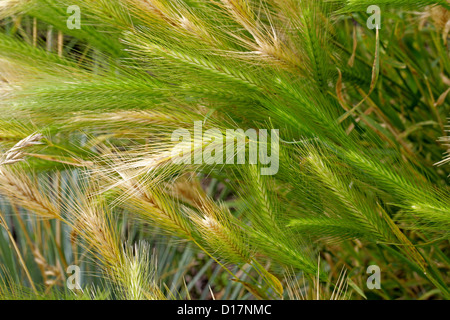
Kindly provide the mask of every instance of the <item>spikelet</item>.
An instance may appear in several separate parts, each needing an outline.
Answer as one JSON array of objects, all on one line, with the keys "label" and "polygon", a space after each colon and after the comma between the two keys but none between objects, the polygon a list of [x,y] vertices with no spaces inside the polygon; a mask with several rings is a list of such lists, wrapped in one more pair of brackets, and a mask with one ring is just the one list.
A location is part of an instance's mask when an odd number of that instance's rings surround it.
[{"label": "spikelet", "polygon": [[28,148],[32,146],[42,144],[41,141],[44,137],[40,134],[33,134],[20,141],[13,147],[4,154],[2,158],[0,158],[0,166],[5,165],[13,164],[19,162],[24,161],[25,154],[23,153],[24,149]]},{"label": "spikelet", "polygon": [[60,212],[55,205],[40,189],[36,180],[31,178],[27,175],[1,166],[10,165],[24,161],[25,154],[24,149],[40,144],[43,137],[41,134],[33,134],[19,142],[2,156],[0,162],[0,193],[6,195],[15,203],[33,212],[43,219],[61,219]]},{"label": "spikelet", "polygon": [[30,0],[4,0],[0,1],[0,19],[6,17],[22,10],[27,4],[31,2]]},{"label": "spikelet", "polygon": [[196,229],[200,234],[203,242],[205,243],[212,253],[216,254],[221,258],[228,262],[248,263],[252,257],[252,253],[248,242],[248,238],[239,226],[239,222],[234,218],[226,207],[218,205],[209,198],[204,198],[202,204],[199,208],[201,214],[188,209],[188,214]]}]

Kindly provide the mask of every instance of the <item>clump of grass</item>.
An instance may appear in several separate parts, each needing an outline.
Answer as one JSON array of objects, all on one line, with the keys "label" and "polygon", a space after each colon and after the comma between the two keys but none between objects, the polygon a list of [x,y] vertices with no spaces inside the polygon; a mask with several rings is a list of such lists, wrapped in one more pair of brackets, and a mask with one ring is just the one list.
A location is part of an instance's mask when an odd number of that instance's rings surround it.
[{"label": "clump of grass", "polygon": [[[300,298],[306,291],[308,298],[320,298],[319,287],[328,298],[450,298],[448,287],[448,240],[450,224],[447,147],[445,120],[449,111],[448,1],[379,1],[383,21],[381,30],[366,29],[367,9],[373,2],[362,0],[305,1],[279,0],[164,1],[156,0],[71,1],[82,9],[82,29],[67,29],[65,0],[34,0],[3,2],[0,9],[0,70],[5,70],[0,78],[0,140],[7,151],[0,158],[0,191],[3,203],[1,224],[14,248],[14,256],[3,244],[1,262],[11,279],[0,287],[5,296],[21,296],[27,286],[42,298],[63,285],[65,269],[70,263],[82,265],[87,274],[101,272],[101,282],[88,278],[117,299],[153,299],[212,296],[243,298]],[[229,129],[278,129],[280,141],[276,146],[268,141],[269,150],[278,150],[279,170],[274,176],[261,175],[262,164],[174,163],[172,133],[178,129],[190,129],[201,120],[208,141],[194,141],[184,159],[212,149],[221,141],[215,138]],[[377,292],[366,289],[364,266],[373,264],[392,269],[384,278],[387,285]],[[162,264],[179,265],[178,269],[161,272],[143,239],[166,241],[176,237],[177,244],[164,244]],[[178,252],[185,246],[190,246],[205,256],[194,258],[190,251]],[[200,291],[196,282],[182,283],[185,278],[208,281]],[[27,280],[20,281],[20,273],[11,273],[19,262]],[[250,139],[244,138],[246,152],[251,148]],[[39,150],[33,153],[26,151],[39,145]],[[33,222],[25,224],[24,215]]]}]

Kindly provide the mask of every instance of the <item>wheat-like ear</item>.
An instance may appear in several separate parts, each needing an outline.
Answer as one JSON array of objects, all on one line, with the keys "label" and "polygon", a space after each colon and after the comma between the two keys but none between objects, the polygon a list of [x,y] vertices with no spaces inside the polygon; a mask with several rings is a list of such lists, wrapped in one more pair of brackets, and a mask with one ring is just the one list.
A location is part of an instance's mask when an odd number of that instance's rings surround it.
[{"label": "wheat-like ear", "polygon": [[125,286],[125,298],[128,300],[165,300],[166,298],[159,286],[156,279],[157,263],[156,258],[151,254],[151,250],[149,244],[145,242],[140,242],[131,247],[125,247],[123,251],[124,255],[124,262],[123,269],[124,273],[122,276]]},{"label": "wheat-like ear", "polygon": [[188,214],[196,230],[200,236],[200,240],[207,248],[212,253],[227,262],[244,264],[251,261],[253,254],[248,241],[248,237],[243,231],[238,220],[234,218],[226,207],[218,205],[209,198],[204,198],[202,203],[198,209],[201,213],[199,213],[193,210],[187,209]]},{"label": "wheat-like ear", "polygon": [[13,164],[24,160],[25,155],[22,151],[25,149],[35,145],[42,144],[41,141],[44,137],[38,133],[37,134],[33,134],[20,141],[13,147],[6,152],[0,159],[0,166],[5,165]]},{"label": "wheat-like ear", "polygon": [[2,166],[9,165],[23,161],[25,156],[24,149],[40,144],[43,137],[41,134],[33,134],[19,142],[2,156],[0,162],[0,192],[10,198],[12,202],[24,208],[33,212],[42,218],[51,219],[61,219],[60,212],[53,202],[49,198],[38,186],[38,182],[24,173],[20,173],[13,169],[2,168]]},{"label": "wheat-like ear", "polygon": [[68,222],[80,237],[85,241],[87,250],[91,251],[96,258],[105,275],[115,284],[120,298],[128,300],[141,300],[145,299],[154,300],[160,300],[165,298],[156,281],[156,263],[150,256],[149,246],[144,243],[140,243],[131,248],[128,245],[122,246],[120,237],[115,227],[112,215],[102,196],[99,193],[98,185],[92,184],[84,191],[79,190],[77,203],[69,204],[67,208],[70,214],[70,218]]},{"label": "wheat-like ear", "polygon": [[0,3],[0,19],[9,16],[18,12],[25,8],[26,5],[30,2],[32,1],[28,0],[2,0]]},{"label": "wheat-like ear", "polygon": [[135,216],[154,223],[169,233],[175,234],[185,239],[191,239],[191,231],[190,222],[182,213],[177,202],[172,196],[162,188],[159,177],[154,177],[153,173],[148,175],[136,174],[136,170],[127,169],[120,159],[113,158],[116,160],[113,169],[113,174],[103,172],[102,170],[96,170],[96,177],[105,183],[107,190],[117,194],[118,196],[113,205],[121,205],[133,212]]},{"label": "wheat-like ear", "polygon": [[0,173],[0,193],[6,196],[14,203],[34,213],[41,218],[48,219],[61,219],[60,211],[45,193],[42,189],[38,187],[38,183],[35,178],[33,180],[25,174],[22,174],[12,170],[7,170],[3,169]]}]

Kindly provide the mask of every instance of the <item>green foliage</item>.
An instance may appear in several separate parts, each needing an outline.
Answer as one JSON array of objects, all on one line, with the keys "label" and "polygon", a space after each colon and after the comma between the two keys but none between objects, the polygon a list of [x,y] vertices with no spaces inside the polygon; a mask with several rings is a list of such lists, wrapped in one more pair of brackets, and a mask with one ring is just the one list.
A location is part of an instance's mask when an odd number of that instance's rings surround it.
[{"label": "green foliage", "polygon": [[[6,1],[0,12],[0,140],[4,155],[0,162],[1,223],[0,262],[9,280],[0,283],[0,297],[160,299],[167,298],[208,298],[212,292],[220,298],[285,298],[314,297],[314,286],[323,288],[323,298],[450,298],[448,246],[450,220],[449,169],[441,157],[448,150],[445,126],[449,112],[448,95],[450,64],[448,52],[448,1],[378,1],[383,19],[381,30],[366,29],[367,7],[374,3],[363,0],[271,0],[171,1],[159,0],[69,1],[82,9],[81,29],[67,29],[67,2],[63,0],[33,0],[29,1]],[[216,129],[225,135],[227,129],[279,129],[279,170],[274,176],[261,175],[261,164],[177,164],[172,161],[172,133],[178,129],[193,130],[195,121],[202,121],[204,130]],[[62,293],[66,268],[75,263],[90,275],[83,282],[99,289],[96,293]],[[387,272],[381,291],[373,292],[365,288],[365,268],[374,263]],[[342,294],[343,265],[350,271],[345,275],[353,291]],[[192,155],[221,142],[192,144]],[[43,134],[41,146],[28,145],[35,132]]]}]

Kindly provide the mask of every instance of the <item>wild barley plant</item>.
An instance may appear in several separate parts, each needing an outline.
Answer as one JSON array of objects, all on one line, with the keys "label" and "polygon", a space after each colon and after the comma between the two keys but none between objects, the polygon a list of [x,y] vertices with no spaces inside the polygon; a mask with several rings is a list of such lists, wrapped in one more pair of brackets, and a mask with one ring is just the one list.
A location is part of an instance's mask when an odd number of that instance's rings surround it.
[{"label": "wild barley plant", "polygon": [[[0,191],[3,201],[1,222],[5,243],[10,243],[13,250],[2,244],[0,295],[5,298],[43,297],[148,299],[189,298],[202,275],[210,279],[199,297],[230,297],[270,299],[331,298],[450,298],[448,286],[450,210],[447,180],[448,174],[448,139],[445,120],[448,116],[449,72],[448,38],[450,18],[448,1],[284,0],[176,0],[91,0],[21,0],[0,2],[0,67],[0,138],[6,151],[0,161]],[[273,175],[262,174],[266,163],[237,160],[240,151],[233,146],[231,160],[220,153],[226,131],[239,129],[248,161],[255,140],[244,132],[278,129],[277,140],[258,141],[257,147],[268,146],[280,165]],[[160,264],[150,245],[137,241],[153,239],[149,233],[158,233],[159,242],[177,238],[175,249],[193,246],[204,258],[192,258],[193,264],[206,263],[189,276],[183,271],[190,266],[186,255],[172,255],[170,277],[159,274]],[[84,258],[94,263],[104,282],[62,294],[57,289],[65,286],[66,266],[81,264]],[[173,161],[179,140],[172,138],[177,129],[193,133],[195,122],[203,124],[203,139],[187,143],[183,161]],[[380,291],[366,287],[368,265],[378,265],[384,273]],[[193,161],[200,154],[223,160],[212,163]],[[382,24],[369,29],[371,16],[376,13]],[[225,285],[216,277],[220,272],[226,279]],[[219,271],[207,276],[208,266]],[[366,10],[375,4],[380,11]]]}]

